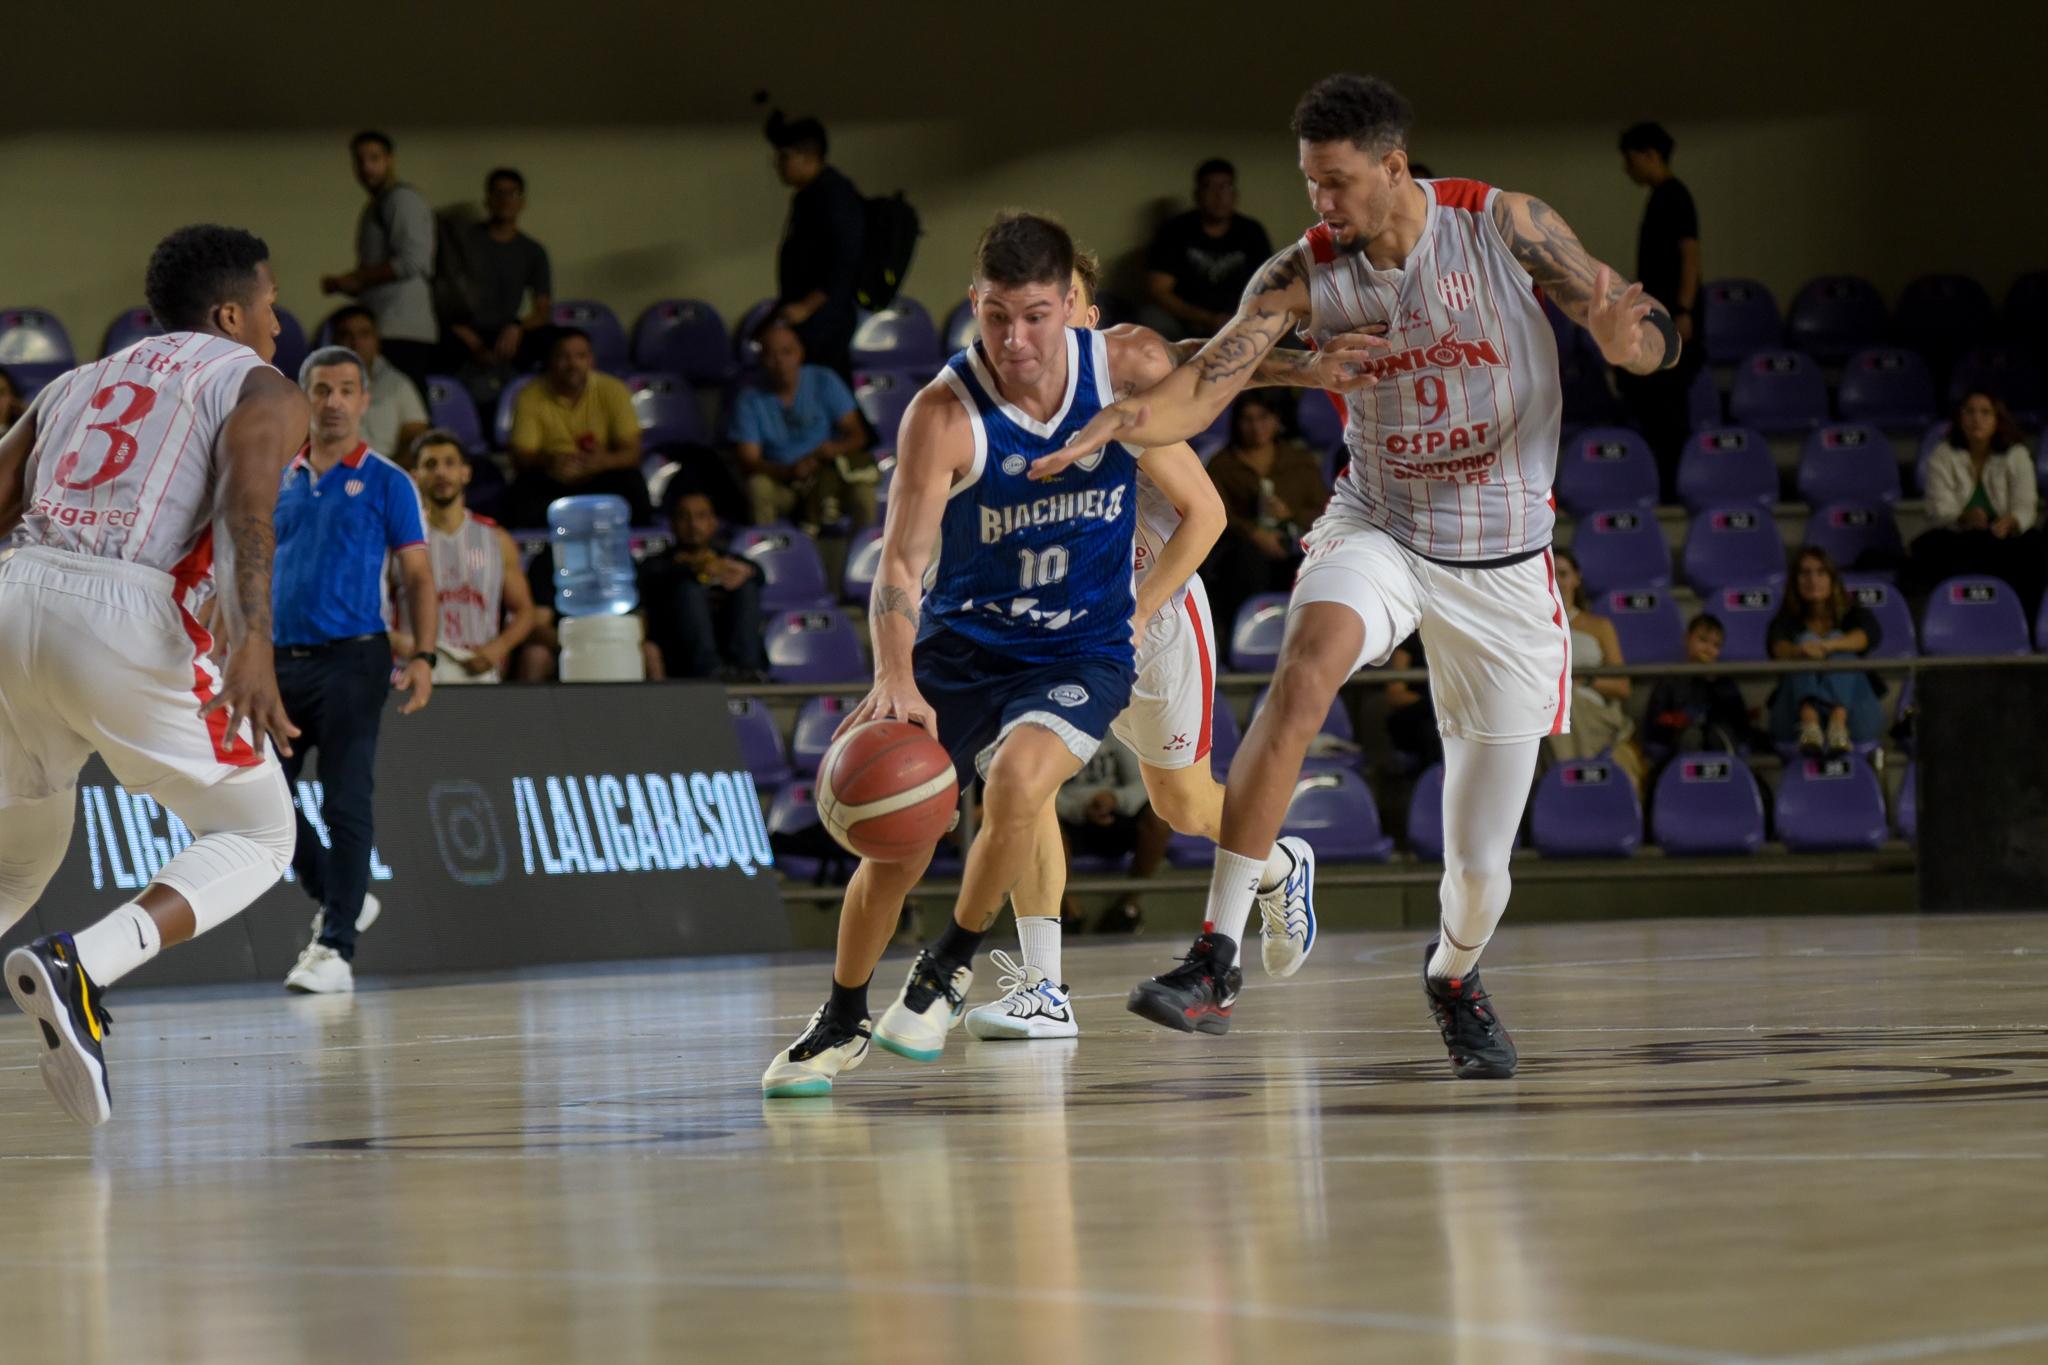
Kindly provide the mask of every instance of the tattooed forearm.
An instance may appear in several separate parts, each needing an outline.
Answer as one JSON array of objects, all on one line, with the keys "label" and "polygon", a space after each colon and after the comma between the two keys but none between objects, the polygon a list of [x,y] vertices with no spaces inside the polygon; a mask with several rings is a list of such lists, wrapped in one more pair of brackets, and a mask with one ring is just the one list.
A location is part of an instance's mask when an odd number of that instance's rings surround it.
[{"label": "tattooed forearm", "polygon": [[[1492,212],[1493,222],[1513,255],[1567,316],[1583,324],[1592,299],[1598,266],[1571,229],[1547,203],[1532,196],[1503,194],[1497,196]],[[1625,284],[1617,277],[1609,292],[1609,299],[1617,298]]]},{"label": "tattooed forearm", "polygon": [[[1323,387],[1322,382],[1315,372],[1315,355],[1309,352],[1274,349],[1261,359],[1254,368],[1246,387]],[[1208,342],[1209,338],[1196,338],[1165,344],[1177,365],[1193,359]],[[1118,392],[1118,397],[1128,396],[1128,392]]]},{"label": "tattooed forearm", "polygon": [[1194,358],[1199,387],[1222,385],[1239,386],[1295,324],[1298,303],[1305,278],[1299,260],[1298,246],[1273,257],[1246,287],[1238,313],[1224,330],[1209,341]]},{"label": "tattooed forearm", "polygon": [[229,527],[234,557],[234,588],[237,612],[244,634],[268,640],[271,632],[271,580],[275,543],[274,523],[270,515],[244,514],[234,517]]},{"label": "tattooed forearm", "polygon": [[913,631],[919,627],[920,617],[918,606],[906,589],[893,585],[877,583],[873,591],[871,602],[871,616],[876,627],[888,616],[898,616],[907,621]]}]

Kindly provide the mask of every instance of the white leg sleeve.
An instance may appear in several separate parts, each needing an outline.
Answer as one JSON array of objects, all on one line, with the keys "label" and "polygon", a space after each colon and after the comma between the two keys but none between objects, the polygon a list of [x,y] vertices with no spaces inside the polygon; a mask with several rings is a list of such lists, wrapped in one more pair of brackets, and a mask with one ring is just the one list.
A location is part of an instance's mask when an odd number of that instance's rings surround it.
[{"label": "white leg sleeve", "polygon": [[1473,968],[1507,906],[1510,890],[1509,862],[1517,828],[1530,793],[1541,740],[1534,738],[1508,743],[1486,743],[1446,736],[1443,820],[1446,868],[1441,887],[1441,940],[1428,969],[1433,976],[1459,977]]},{"label": "white leg sleeve", "polygon": [[0,934],[13,927],[32,909],[62,861],[70,841],[78,799],[75,788],[35,801],[13,804],[0,809]]},{"label": "white leg sleeve", "polygon": [[195,841],[163,867],[154,880],[180,893],[190,905],[196,918],[195,937],[233,917],[275,883],[289,865],[295,846],[295,822],[289,790],[279,765],[273,759],[208,786],[177,780],[163,781],[151,793],[158,802],[178,815],[195,835]]}]

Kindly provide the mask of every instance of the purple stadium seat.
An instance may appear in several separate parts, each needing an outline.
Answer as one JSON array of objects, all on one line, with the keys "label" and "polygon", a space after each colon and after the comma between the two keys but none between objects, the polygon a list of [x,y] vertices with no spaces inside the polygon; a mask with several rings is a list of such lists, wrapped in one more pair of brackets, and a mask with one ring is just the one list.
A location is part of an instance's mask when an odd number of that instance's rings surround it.
[{"label": "purple stadium seat", "polygon": [[476,407],[469,393],[457,379],[443,375],[429,375],[423,397],[428,405],[430,422],[455,434],[461,442],[464,450],[471,454],[484,454],[489,448],[482,432]]},{"label": "purple stadium seat", "polygon": [[950,356],[972,345],[978,336],[978,326],[970,300],[962,299],[947,314],[940,340],[945,355]]},{"label": "purple stadium seat", "polygon": [[1824,276],[1806,283],[1795,298],[1787,315],[1787,344],[1812,354],[1825,363],[1837,363],[1860,348],[1882,344],[1888,331],[1887,312],[1881,295],[1868,280],[1851,276]]},{"label": "purple stadium seat", "polygon": [[807,700],[799,710],[792,734],[790,753],[791,764],[797,774],[807,778],[815,774],[839,727],[858,703],[859,698],[846,696],[817,696]]},{"label": "purple stadium seat", "polygon": [[1710,507],[1749,504],[1768,507],[1778,500],[1779,474],[1766,438],[1760,433],[1741,427],[1715,427],[1697,432],[1684,447],[1677,472],[1677,489],[1681,502],[1693,513]]},{"label": "purple stadium seat", "polygon": [[1652,835],[1654,842],[1671,855],[1754,854],[1765,840],[1765,813],[1760,789],[1752,772],[1740,758],[1723,752],[1684,752],[1673,757],[1657,779],[1652,802]]},{"label": "purple stadium seat", "polygon": [[1563,760],[1549,769],[1538,782],[1532,802],[1531,831],[1536,848],[1547,857],[1626,857],[1632,855],[1642,842],[1643,822],[1639,800],[1625,772],[1609,758]]},{"label": "purple stadium seat", "polygon": [[1882,632],[1881,643],[1867,656],[1880,659],[1908,659],[1918,656],[1917,633],[1906,598],[1897,586],[1879,577],[1859,574],[1844,574],[1844,586],[1851,599],[1871,611],[1877,619]]},{"label": "purple stadium seat", "polygon": [[1763,583],[1782,585],[1787,575],[1786,554],[1771,512],[1752,505],[1707,509],[1693,518],[1688,529],[1683,552],[1684,579],[1705,594],[1725,585]]},{"label": "purple stadium seat", "polygon": [[1703,593],[1703,609],[1723,622],[1725,633],[1722,658],[1740,662],[1762,661],[1768,657],[1766,642],[1769,626],[1779,607],[1783,584],[1779,582],[1725,586],[1710,593]]},{"label": "purple stadium seat", "polygon": [[1276,665],[1286,625],[1288,593],[1262,593],[1247,599],[1240,608],[1231,635],[1230,662],[1237,671],[1256,672],[1271,671]]},{"label": "purple stadium seat", "polygon": [[875,525],[858,531],[850,542],[843,574],[843,598],[847,602],[865,606],[871,594],[881,555],[883,526]]},{"label": "purple stadium seat", "polygon": [[784,612],[768,622],[767,641],[771,680],[780,683],[867,683],[872,675],[853,625],[836,610]]},{"label": "purple stadium seat", "polygon": [[[1317,745],[1312,741],[1310,754],[1304,760],[1302,771],[1306,774],[1346,770],[1361,771],[1365,756],[1358,750],[1356,736],[1342,692],[1333,699],[1318,736],[1338,742],[1328,747],[1333,751],[1320,754],[1314,752]],[[1249,716],[1255,720],[1265,703],[1270,689],[1269,684],[1255,695]]]},{"label": "purple stadium seat", "polygon": [[1847,423],[1824,426],[1810,435],[1802,448],[1796,481],[1801,498],[1815,506],[1838,502],[1896,503],[1901,493],[1897,460],[1888,438],[1874,426]]},{"label": "purple stadium seat", "polygon": [[1576,433],[1561,443],[1555,489],[1560,506],[1575,516],[1584,516],[1595,511],[1632,508],[1647,509],[1656,505],[1659,488],[1659,470],[1649,445],[1636,431],[1613,427],[1592,427]]},{"label": "purple stadium seat", "polygon": [[280,329],[276,341],[276,348],[272,364],[285,375],[296,380],[301,366],[311,350],[302,325],[286,308],[279,307],[275,310]]},{"label": "purple stadium seat", "polygon": [[1899,834],[1909,842],[1917,842],[1917,765],[1909,760],[1905,767],[1903,778],[1896,804],[1896,827]]},{"label": "purple stadium seat", "polygon": [[794,527],[780,525],[739,529],[733,537],[732,549],[761,568],[764,575],[761,601],[764,612],[796,612],[829,607],[833,600],[824,566],[815,541]]},{"label": "purple stadium seat", "polygon": [[156,324],[152,315],[146,306],[130,309],[116,317],[109,325],[104,335],[100,353],[102,357],[109,355],[147,337],[160,334],[163,330]]},{"label": "purple stadium seat", "polygon": [[1859,350],[1845,361],[1838,387],[1838,401],[1844,421],[1865,423],[1891,430],[1917,429],[1935,418],[1933,377],[1924,360],[1915,351],[1884,347]]},{"label": "purple stadium seat", "polygon": [[1796,758],[1787,762],[1778,788],[1774,820],[1778,838],[1795,853],[1878,848],[1884,843],[1888,830],[1882,788],[1874,772],[1863,758],[1853,753],[1822,758]]},{"label": "purple stadium seat", "polygon": [[[796,835],[816,828],[820,823],[813,786],[808,781],[794,781],[784,786],[771,801],[766,823],[770,835]],[[795,881],[811,881],[817,879],[823,867],[821,860],[777,852],[776,863],[785,875]]]},{"label": "purple stadium seat", "polygon": [[627,381],[635,413],[641,429],[643,449],[651,453],[666,453],[693,446],[709,446],[712,442],[695,391],[685,379],[670,373],[644,373],[631,376]]},{"label": "purple stadium seat", "polygon": [[1774,297],[1764,284],[1750,279],[1725,279],[1706,283],[1701,296],[1707,360],[1718,365],[1739,362],[1755,351],[1779,348],[1784,344],[1779,311]]},{"label": "purple stadium seat", "polygon": [[1655,515],[1647,510],[1626,509],[1591,513],[1578,520],[1571,548],[1578,561],[1587,591],[1597,593],[1620,587],[1666,587],[1672,582],[1670,553]]},{"label": "purple stadium seat", "polygon": [[37,308],[13,308],[0,310],[0,367],[20,364],[51,364],[69,367],[76,363],[71,341],[62,323],[52,314]]},{"label": "purple stadium seat", "polygon": [[1954,368],[1948,390],[1948,401],[1953,408],[1969,392],[1985,392],[2002,399],[2020,421],[2030,426],[2039,422],[2048,408],[2048,390],[2039,367],[2027,351],[2014,347],[1981,347],[1963,355]]},{"label": "purple stadium seat", "polygon": [[1696,374],[1688,390],[1688,421],[1690,430],[1697,432],[1721,426],[1725,420],[1722,396],[1709,369],[1703,366]]},{"label": "purple stadium seat", "polygon": [[665,299],[650,305],[641,313],[634,326],[630,348],[631,364],[639,370],[679,375],[695,385],[711,386],[731,382],[738,368],[728,344],[726,325],[717,310],[708,302],[694,299]]},{"label": "purple stadium seat", "polygon": [[754,339],[756,332],[779,307],[778,299],[768,298],[758,301],[749,307],[734,326],[733,337],[733,352],[735,360],[741,371],[758,368],[758,345]]},{"label": "purple stadium seat", "polygon": [[1571,321],[1546,297],[1543,301],[1543,311],[1552,328],[1557,349],[1563,402],[1564,429],[1568,431],[1587,426],[1618,424],[1626,419],[1626,412],[1609,386],[1608,368],[1588,332]]},{"label": "purple stadium seat", "polygon": [[771,789],[788,782],[792,775],[792,769],[773,716],[767,704],[758,698],[744,697],[728,697],[727,706],[739,744],[743,765],[753,777],[758,788]]},{"label": "purple stadium seat", "polygon": [[630,347],[623,325],[609,306],[601,301],[586,299],[567,299],[552,304],[550,320],[554,326],[576,328],[588,333],[596,367],[608,373],[623,375],[631,368]]},{"label": "purple stadium seat", "polygon": [[18,397],[25,402],[32,400],[40,391],[52,381],[74,367],[62,362],[45,362],[41,363],[17,363],[6,367],[14,383]]},{"label": "purple stadium seat", "polygon": [[1624,659],[1631,663],[1646,664],[1684,661],[1686,657],[1684,623],[1674,593],[1666,587],[1618,588],[1602,594],[1592,606],[1612,621]]},{"label": "purple stadium seat", "polygon": [[1211,758],[1212,770],[1219,781],[1226,777],[1231,763],[1242,744],[1243,734],[1229,699],[1219,689],[1214,695],[1212,706],[1212,743]]},{"label": "purple stadium seat", "polygon": [[1343,447],[1346,418],[1325,390],[1305,389],[1300,396],[1297,409],[1298,422],[1304,440],[1313,448],[1323,451],[1335,451]]},{"label": "purple stadium seat", "polygon": [[1304,776],[1295,786],[1281,832],[1305,838],[1314,846],[1319,862],[1384,862],[1392,855],[1393,839],[1383,834],[1371,791],[1357,771],[1344,770]]},{"label": "purple stadium seat", "polygon": [[492,432],[493,450],[509,450],[518,392],[539,377],[535,375],[521,375],[509,381],[500,392],[494,416]]},{"label": "purple stadium seat", "polygon": [[933,378],[934,366],[927,364],[912,368],[899,368],[863,371],[855,376],[855,400],[866,420],[874,427],[877,437],[876,454],[892,452],[896,446],[903,415],[923,385]]},{"label": "purple stadium seat", "polygon": [[2033,271],[2019,276],[2007,290],[2001,314],[2001,334],[2014,344],[2033,348],[2037,351],[2048,351],[2048,271]]},{"label": "purple stadium seat", "polygon": [[[1442,862],[1444,849],[1442,806],[1444,783],[1444,764],[1436,763],[1423,771],[1418,778],[1408,807],[1407,834],[1410,850],[1419,858],[1429,861]],[[1514,838],[1514,848],[1523,847],[1519,823]]]},{"label": "purple stadium seat", "polygon": [[2037,652],[2048,653],[2048,594],[2044,594],[2035,622],[2034,635]]},{"label": "purple stadium seat", "polygon": [[1944,364],[1989,339],[1993,330],[1994,308],[1983,286],[1969,276],[1935,274],[1919,277],[1904,288],[1894,317],[1895,330],[1903,342]]},{"label": "purple stadium seat", "polygon": [[858,326],[852,339],[851,350],[853,365],[860,367],[906,366],[918,364],[936,365],[941,358],[937,332],[927,311],[913,299],[899,296],[891,307],[871,315]]},{"label": "purple stadium seat", "polygon": [[1936,587],[1923,608],[1920,637],[1922,653],[1931,656],[2028,654],[2027,626],[2018,596],[2004,581],[1991,577],[1958,576],[1944,581]]},{"label": "purple stadium seat", "polygon": [[1828,396],[1819,365],[1810,357],[1798,351],[1759,351],[1737,367],[1729,409],[1732,422],[1772,434],[1811,430],[1828,420]]},{"label": "purple stadium seat", "polygon": [[1808,518],[1802,541],[1826,550],[1844,572],[1894,573],[1904,557],[1903,544],[1890,508],[1882,503],[1839,503],[1816,509]]}]

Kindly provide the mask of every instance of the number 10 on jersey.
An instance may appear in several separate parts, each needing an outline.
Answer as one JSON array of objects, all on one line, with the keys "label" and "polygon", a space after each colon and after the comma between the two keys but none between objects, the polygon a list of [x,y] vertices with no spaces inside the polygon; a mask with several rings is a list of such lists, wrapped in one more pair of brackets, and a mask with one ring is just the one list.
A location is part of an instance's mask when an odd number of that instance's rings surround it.
[{"label": "number 10 on jersey", "polygon": [[1047,586],[1062,581],[1068,572],[1069,555],[1065,546],[1051,545],[1038,552],[1024,547],[1018,551],[1020,562],[1020,587],[1024,589]]}]

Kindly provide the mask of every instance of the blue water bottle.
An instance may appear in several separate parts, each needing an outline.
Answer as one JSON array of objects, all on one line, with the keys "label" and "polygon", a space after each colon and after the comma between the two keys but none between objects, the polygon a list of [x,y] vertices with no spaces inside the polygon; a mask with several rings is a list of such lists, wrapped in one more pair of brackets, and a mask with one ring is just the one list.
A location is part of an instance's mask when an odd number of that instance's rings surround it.
[{"label": "blue water bottle", "polygon": [[562,617],[624,615],[637,610],[636,569],[631,555],[629,531],[630,507],[624,498],[610,494],[567,496],[551,502],[547,510],[551,531],[556,609]]}]

